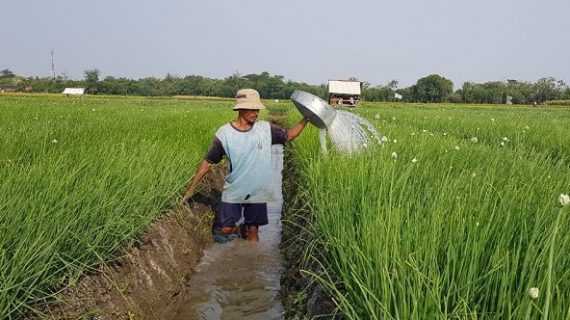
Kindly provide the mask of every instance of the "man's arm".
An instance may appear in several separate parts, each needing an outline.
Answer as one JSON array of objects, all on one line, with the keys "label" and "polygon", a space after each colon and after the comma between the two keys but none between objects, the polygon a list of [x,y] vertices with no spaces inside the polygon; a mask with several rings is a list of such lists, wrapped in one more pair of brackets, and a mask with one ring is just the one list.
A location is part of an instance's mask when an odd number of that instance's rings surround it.
[{"label": "man's arm", "polygon": [[201,180],[209,171],[213,165],[213,164],[205,160],[203,160],[192,180],[191,184],[190,185],[186,190],[183,195],[183,202],[187,202],[185,201],[192,196],[197,185]]},{"label": "man's arm", "polygon": [[304,117],[303,119],[293,126],[287,131],[287,142],[289,142],[293,140],[298,137],[308,123],[308,119]]}]

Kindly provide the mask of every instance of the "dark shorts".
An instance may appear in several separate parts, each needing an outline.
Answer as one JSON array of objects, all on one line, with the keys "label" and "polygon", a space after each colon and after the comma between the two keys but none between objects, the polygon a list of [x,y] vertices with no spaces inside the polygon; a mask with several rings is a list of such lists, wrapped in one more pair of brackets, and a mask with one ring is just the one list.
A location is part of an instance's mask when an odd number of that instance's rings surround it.
[{"label": "dark shorts", "polygon": [[219,212],[216,221],[219,226],[226,227],[235,226],[237,222],[242,218],[242,209],[245,221],[245,225],[259,226],[268,224],[268,220],[267,203],[247,203],[243,204],[237,203],[231,203],[221,202]]}]

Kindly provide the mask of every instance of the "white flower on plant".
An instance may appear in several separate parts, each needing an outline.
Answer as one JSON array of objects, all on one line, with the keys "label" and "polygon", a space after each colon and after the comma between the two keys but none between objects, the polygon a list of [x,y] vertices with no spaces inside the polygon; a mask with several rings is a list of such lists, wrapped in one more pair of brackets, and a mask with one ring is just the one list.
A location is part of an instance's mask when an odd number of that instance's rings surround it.
[{"label": "white flower on plant", "polygon": [[382,136],[381,141],[383,143],[387,143],[388,142],[388,138],[386,136]]},{"label": "white flower on plant", "polygon": [[447,132],[445,132],[444,131],[443,136],[447,136]]},{"label": "white flower on plant", "polygon": [[471,176],[473,178],[477,177],[476,176],[476,174],[474,171]]},{"label": "white flower on plant", "polygon": [[506,142],[507,142],[511,141],[506,137],[503,137],[502,140]]},{"label": "white flower on plant", "polygon": [[528,130],[531,128],[527,125],[526,127],[525,125],[525,129]]},{"label": "white flower on plant", "polygon": [[537,299],[539,296],[539,289],[537,287],[533,287],[528,290],[528,296],[533,299]]},{"label": "white flower on plant", "polygon": [[394,138],[393,143],[397,143],[397,140],[395,139]]},{"label": "white flower on plant", "polygon": [[51,142],[55,144],[59,142],[58,141],[57,139],[53,139]]},{"label": "white flower on plant", "polygon": [[397,159],[398,156],[396,152],[392,152],[391,155],[392,158]]},{"label": "white flower on plant", "polygon": [[473,137],[469,140],[473,143],[478,143],[478,138],[477,137]]},{"label": "white flower on plant", "polygon": [[429,131],[427,129],[423,129],[422,131],[423,133],[427,133]]},{"label": "white flower on plant", "polygon": [[380,119],[380,115],[378,113],[373,117],[376,119]]},{"label": "white flower on plant", "polygon": [[491,121],[494,122],[496,120],[493,118],[491,118]]},{"label": "white flower on plant", "polygon": [[500,146],[505,146],[505,144],[506,143],[502,142],[501,141]]},{"label": "white flower on plant", "polygon": [[460,150],[460,147],[456,145],[454,148],[456,150]]},{"label": "white flower on plant", "polygon": [[479,227],[480,223],[479,225],[479,221],[478,223],[477,221],[475,225],[478,227]]},{"label": "white flower on plant", "polygon": [[412,132],[411,135],[414,136],[415,134],[415,132]]},{"label": "white flower on plant", "polygon": [[392,120],[396,120],[396,118],[394,117],[392,117]]},{"label": "white flower on plant", "polygon": [[567,194],[560,194],[559,198],[559,202],[560,202],[562,206],[566,206],[570,204],[570,196]]},{"label": "white flower on plant", "polygon": [[93,108],[92,111],[96,111],[97,110]]},{"label": "white flower on plant", "polygon": [[412,163],[416,163],[418,160],[414,157],[411,161]]}]

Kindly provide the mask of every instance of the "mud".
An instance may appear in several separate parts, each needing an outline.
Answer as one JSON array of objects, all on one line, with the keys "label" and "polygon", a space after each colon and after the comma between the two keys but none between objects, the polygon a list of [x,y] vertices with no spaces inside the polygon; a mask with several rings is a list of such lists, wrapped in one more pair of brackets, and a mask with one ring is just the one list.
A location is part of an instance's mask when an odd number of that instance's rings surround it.
[{"label": "mud", "polygon": [[226,168],[220,166],[213,169],[201,184],[204,188],[190,200],[188,205],[169,210],[148,228],[136,246],[122,249],[118,258],[102,266],[95,272],[85,275],[78,284],[61,292],[53,299],[38,306],[40,313],[26,316],[27,319],[169,319],[175,314],[188,289],[187,284],[190,276],[199,262],[205,248],[212,244],[211,227],[214,213],[218,206]]}]

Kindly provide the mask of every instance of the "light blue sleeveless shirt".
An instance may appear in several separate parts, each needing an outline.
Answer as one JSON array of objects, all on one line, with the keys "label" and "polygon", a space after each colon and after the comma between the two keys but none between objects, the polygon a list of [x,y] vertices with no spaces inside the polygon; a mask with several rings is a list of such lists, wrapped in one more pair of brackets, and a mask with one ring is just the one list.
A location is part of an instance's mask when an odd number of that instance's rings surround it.
[{"label": "light blue sleeveless shirt", "polygon": [[229,123],[223,126],[216,132],[216,136],[221,143],[223,147],[230,164],[231,171],[226,178],[222,195],[222,201],[230,203],[264,203],[270,201],[273,193],[271,189],[272,178],[271,171],[271,145],[272,141],[270,124],[265,121],[257,121],[249,131],[245,132],[241,132],[234,128]]}]

